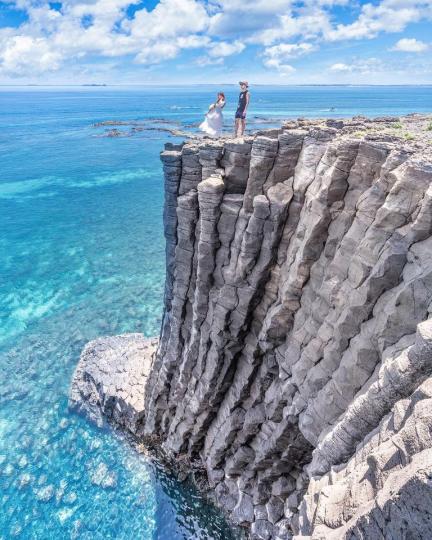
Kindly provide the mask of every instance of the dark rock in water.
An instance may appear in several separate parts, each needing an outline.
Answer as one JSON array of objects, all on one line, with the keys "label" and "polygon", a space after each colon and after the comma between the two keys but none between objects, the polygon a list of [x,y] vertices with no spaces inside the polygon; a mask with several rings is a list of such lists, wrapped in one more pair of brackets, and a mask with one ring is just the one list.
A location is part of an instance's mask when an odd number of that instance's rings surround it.
[{"label": "dark rock in water", "polygon": [[[158,132],[165,132],[177,137],[191,138],[193,134],[177,128],[182,124],[179,121],[154,118],[150,118],[148,119],[139,121],[137,120],[126,121],[122,120],[106,120],[93,124],[93,128],[110,127],[113,129],[105,129],[103,133],[97,136],[102,137],[116,138],[121,137],[130,137],[145,132],[157,131]],[[128,128],[123,130],[117,129],[119,127]]]},{"label": "dark rock in water", "polygon": [[131,124],[131,122],[130,121],[112,120],[107,120],[103,121],[97,122],[92,126],[96,128],[98,127],[115,126],[127,126]]},{"label": "dark rock in water", "polygon": [[123,132],[117,129],[112,129],[110,130],[105,132],[105,136],[108,137],[121,137],[128,136],[130,135],[126,132]]},{"label": "dark rock in water", "polygon": [[101,423],[103,413],[141,436],[156,436],[166,453],[182,462],[201,463],[218,503],[235,523],[249,527],[253,539],[419,538],[432,539],[432,148],[427,116],[393,119],[295,120],[280,128],[241,139],[191,142],[178,146],[168,145],[161,155],[165,179],[164,227],[167,246],[165,308],[158,349],[135,335],[92,342],[84,351],[72,386],[71,404]]}]

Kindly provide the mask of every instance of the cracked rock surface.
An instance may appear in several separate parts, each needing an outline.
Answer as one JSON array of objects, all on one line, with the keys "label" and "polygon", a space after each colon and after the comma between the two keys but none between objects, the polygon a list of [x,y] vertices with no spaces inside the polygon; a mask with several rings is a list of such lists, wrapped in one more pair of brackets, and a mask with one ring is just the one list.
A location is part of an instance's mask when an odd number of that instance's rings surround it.
[{"label": "cracked rock surface", "polygon": [[154,338],[146,339],[140,334],[126,334],[117,336],[100,338],[88,343],[82,353],[74,375],[69,398],[69,407],[86,416],[100,427],[104,424],[105,417],[134,433],[138,433],[144,414],[144,403],[145,387],[151,366],[152,357],[157,348],[158,340]]},{"label": "cracked rock surface", "polygon": [[[423,134],[428,119],[412,116],[407,119],[300,120],[241,140],[214,140],[167,146],[161,155],[165,178],[164,224],[167,246],[165,307],[159,345],[148,370],[150,356],[142,349],[134,349],[146,373],[132,395],[140,394],[138,421],[116,417],[116,407],[98,408],[140,435],[156,435],[167,454],[201,462],[216,500],[234,522],[247,527],[253,539],[379,539],[432,538],[432,151],[429,134]],[[96,390],[108,375],[78,368],[71,399],[93,412]],[[79,365],[103,363],[104,354],[92,353],[89,345]],[[409,125],[416,137],[412,141],[398,135],[399,126]],[[127,380],[127,374],[116,373],[109,380]],[[126,340],[117,346],[128,351]]]}]

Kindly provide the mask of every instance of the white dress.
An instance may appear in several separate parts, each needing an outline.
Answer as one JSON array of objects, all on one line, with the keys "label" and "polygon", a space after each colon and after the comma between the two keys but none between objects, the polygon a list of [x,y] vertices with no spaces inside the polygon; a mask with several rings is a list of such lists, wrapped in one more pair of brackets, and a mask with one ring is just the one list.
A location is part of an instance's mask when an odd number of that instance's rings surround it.
[{"label": "white dress", "polygon": [[210,106],[209,111],[206,115],[206,117],[199,127],[199,129],[211,136],[216,137],[220,136],[222,131],[223,125],[223,118],[222,109],[226,102],[222,100],[223,101],[219,101],[214,105]]}]

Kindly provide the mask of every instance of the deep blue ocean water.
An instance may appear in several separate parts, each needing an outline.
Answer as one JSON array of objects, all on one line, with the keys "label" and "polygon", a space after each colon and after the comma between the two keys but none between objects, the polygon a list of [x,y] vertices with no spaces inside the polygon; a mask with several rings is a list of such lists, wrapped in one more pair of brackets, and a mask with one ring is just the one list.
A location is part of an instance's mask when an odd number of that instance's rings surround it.
[{"label": "deep blue ocean water", "polygon": [[[148,336],[158,335],[161,316],[164,276],[164,244],[162,224],[163,184],[159,155],[165,141],[178,141],[166,129],[195,130],[218,88],[204,86],[191,88],[0,88],[0,538],[63,539],[225,539],[235,538],[220,515],[200,498],[190,486],[181,484],[149,458],[135,454],[118,434],[96,428],[67,410],[68,386],[84,342],[101,335],[139,331]],[[276,124],[282,118],[302,116],[348,116],[359,114],[374,116],[432,111],[432,87],[253,87],[249,123],[253,128]],[[108,127],[92,127],[96,123],[108,120],[133,121],[141,128],[131,134],[131,126],[118,126],[122,137],[106,137]],[[236,86],[221,87],[227,93],[226,123],[231,125],[237,92]]]}]

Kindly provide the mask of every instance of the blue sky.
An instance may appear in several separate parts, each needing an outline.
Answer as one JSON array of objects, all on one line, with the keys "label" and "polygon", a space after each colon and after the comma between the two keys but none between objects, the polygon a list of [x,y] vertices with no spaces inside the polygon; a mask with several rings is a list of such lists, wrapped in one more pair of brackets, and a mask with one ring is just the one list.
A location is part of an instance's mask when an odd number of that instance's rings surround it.
[{"label": "blue sky", "polygon": [[432,84],[432,0],[375,0],[371,2],[339,0],[147,0],[67,0],[63,2],[47,2],[43,0],[0,1],[0,84],[80,84],[84,83],[141,84],[230,83],[246,78],[252,83],[297,84]]}]

